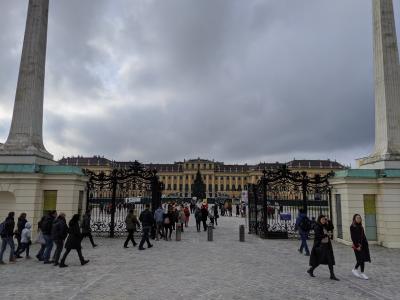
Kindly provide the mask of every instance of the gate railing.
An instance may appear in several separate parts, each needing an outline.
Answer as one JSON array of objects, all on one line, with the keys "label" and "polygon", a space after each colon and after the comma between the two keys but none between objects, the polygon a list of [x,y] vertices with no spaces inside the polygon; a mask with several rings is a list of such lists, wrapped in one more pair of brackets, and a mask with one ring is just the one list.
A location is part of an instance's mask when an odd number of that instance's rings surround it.
[{"label": "gate railing", "polygon": [[299,209],[303,209],[309,218],[312,221],[322,214],[331,216],[330,204],[331,198],[331,189],[328,180],[334,173],[330,173],[324,176],[316,175],[310,178],[306,172],[292,172],[283,165],[280,169],[269,171],[263,171],[263,175],[259,181],[249,187],[249,233],[254,233],[267,238],[287,238],[295,233],[295,224]]},{"label": "gate railing", "polygon": [[[114,168],[108,175],[104,172],[96,173],[87,169],[83,170],[89,178],[87,186],[87,208],[92,211],[91,227],[93,232],[105,232],[109,231],[109,236],[114,237],[116,232],[119,233],[125,231],[125,217],[129,209],[138,206],[124,200],[131,197],[140,187],[142,194],[150,193],[151,201],[151,206],[153,211],[161,205],[161,195],[164,183],[160,182],[155,169],[147,169],[136,161],[127,168]],[[141,211],[135,211],[139,214]]]}]

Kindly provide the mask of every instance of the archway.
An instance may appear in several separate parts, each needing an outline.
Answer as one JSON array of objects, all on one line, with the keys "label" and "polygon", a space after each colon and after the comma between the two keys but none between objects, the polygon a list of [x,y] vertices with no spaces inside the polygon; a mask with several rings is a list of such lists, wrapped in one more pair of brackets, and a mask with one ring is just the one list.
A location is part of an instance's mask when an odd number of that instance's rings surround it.
[{"label": "archway", "polygon": [[7,216],[10,211],[15,211],[16,207],[16,198],[14,194],[10,192],[0,191],[0,222],[2,222]]}]

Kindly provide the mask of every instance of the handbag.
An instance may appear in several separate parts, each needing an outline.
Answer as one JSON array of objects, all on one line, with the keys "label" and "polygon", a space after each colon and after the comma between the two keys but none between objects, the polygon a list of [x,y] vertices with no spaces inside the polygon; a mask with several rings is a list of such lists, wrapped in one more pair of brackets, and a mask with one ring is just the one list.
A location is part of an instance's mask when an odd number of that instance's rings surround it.
[{"label": "handbag", "polygon": [[35,243],[40,243],[38,244],[45,245],[46,243],[46,242],[41,231],[40,231],[35,241]]}]

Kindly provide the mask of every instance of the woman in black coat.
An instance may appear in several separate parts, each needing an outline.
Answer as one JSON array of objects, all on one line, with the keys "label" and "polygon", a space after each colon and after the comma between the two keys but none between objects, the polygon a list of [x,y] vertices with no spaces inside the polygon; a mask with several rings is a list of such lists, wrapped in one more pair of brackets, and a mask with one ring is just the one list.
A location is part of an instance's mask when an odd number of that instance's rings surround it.
[{"label": "woman in black coat", "polygon": [[[371,262],[368,242],[365,233],[364,229],[362,225],[362,217],[358,214],[353,215],[353,221],[350,227],[351,238],[353,243],[352,247],[354,251],[356,259],[356,264],[352,272],[355,276],[366,280],[369,278],[364,274],[365,262]],[[361,270],[361,274],[358,273],[358,266]]]},{"label": "woman in black coat", "polygon": [[72,249],[78,250],[77,251],[81,264],[82,265],[88,264],[89,260],[84,260],[81,250],[81,245],[82,235],[80,229],[79,222],[79,218],[80,218],[79,214],[75,214],[72,218],[69,223],[69,228],[68,232],[69,234],[67,240],[65,244],[65,251],[59,266],[62,268],[67,266],[65,263],[66,258]]},{"label": "woman in black coat", "polygon": [[330,272],[330,279],[338,281],[340,280],[336,277],[334,273],[333,267],[335,264],[335,260],[331,240],[330,234],[328,233],[329,229],[326,217],[322,215],[318,217],[317,222],[314,229],[315,234],[315,238],[313,247],[311,252],[309,265],[312,267],[306,272],[312,277],[315,277],[313,272],[320,264],[328,265]]}]

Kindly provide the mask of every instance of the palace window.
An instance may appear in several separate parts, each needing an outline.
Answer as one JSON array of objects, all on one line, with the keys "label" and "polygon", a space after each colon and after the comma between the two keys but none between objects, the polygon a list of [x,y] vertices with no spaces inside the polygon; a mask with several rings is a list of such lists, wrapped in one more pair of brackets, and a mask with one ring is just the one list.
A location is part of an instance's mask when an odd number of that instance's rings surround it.
[{"label": "palace window", "polygon": [[177,184],[173,184],[173,190],[177,190]]},{"label": "palace window", "polygon": [[229,191],[230,189],[230,185],[228,183],[226,186],[226,191]]},{"label": "palace window", "polygon": [[236,189],[235,184],[233,184],[232,187],[232,191],[235,191]]},{"label": "palace window", "polygon": [[215,184],[215,192],[219,191],[218,190],[218,186],[219,185]]},{"label": "palace window", "polygon": [[222,183],[220,186],[220,191],[224,191],[224,187]]},{"label": "palace window", "polygon": [[212,184],[209,184],[208,187],[208,191],[212,191]]},{"label": "palace window", "polygon": [[181,184],[179,184],[179,191],[182,191],[183,185]]}]

